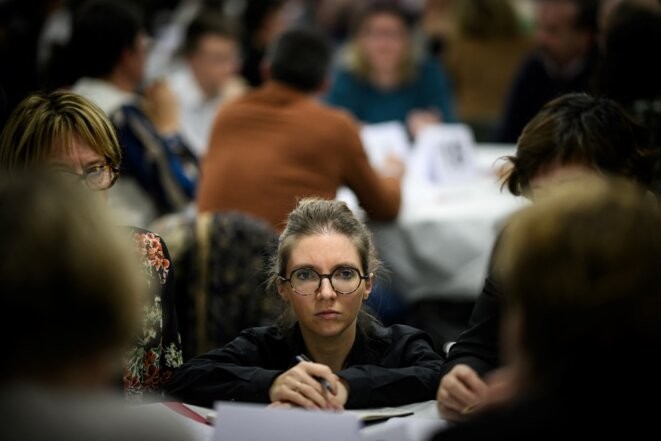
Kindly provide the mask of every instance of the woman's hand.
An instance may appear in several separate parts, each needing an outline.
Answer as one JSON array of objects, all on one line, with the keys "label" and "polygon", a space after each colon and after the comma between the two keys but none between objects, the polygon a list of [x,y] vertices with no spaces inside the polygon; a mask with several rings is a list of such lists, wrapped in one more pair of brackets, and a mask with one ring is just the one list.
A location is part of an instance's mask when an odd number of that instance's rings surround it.
[{"label": "woman's hand", "polygon": [[[275,379],[269,391],[272,407],[282,407],[288,404],[309,409],[341,410],[348,397],[348,388],[331,370],[327,365],[303,361],[286,371]],[[323,378],[329,382],[331,391],[326,390],[316,378]]]},{"label": "woman's hand", "polygon": [[485,398],[488,392],[488,386],[471,367],[463,364],[458,364],[449,371],[441,380],[437,395],[437,404],[439,412],[444,419],[454,422],[464,420],[468,414],[472,412]]}]

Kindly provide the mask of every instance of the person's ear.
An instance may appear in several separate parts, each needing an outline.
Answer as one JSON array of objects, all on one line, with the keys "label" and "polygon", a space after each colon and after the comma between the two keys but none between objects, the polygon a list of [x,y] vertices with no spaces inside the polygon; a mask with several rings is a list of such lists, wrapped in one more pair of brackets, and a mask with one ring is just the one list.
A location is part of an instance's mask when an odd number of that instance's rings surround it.
[{"label": "person's ear", "polygon": [[283,301],[287,302],[288,300],[288,296],[286,295],[284,283],[282,279],[278,278],[276,282],[276,286],[278,293],[283,300]]},{"label": "person's ear", "polygon": [[367,301],[372,290],[374,283],[374,274],[370,273],[367,279],[366,278],[364,282],[365,284],[365,289],[363,295],[363,301]]}]

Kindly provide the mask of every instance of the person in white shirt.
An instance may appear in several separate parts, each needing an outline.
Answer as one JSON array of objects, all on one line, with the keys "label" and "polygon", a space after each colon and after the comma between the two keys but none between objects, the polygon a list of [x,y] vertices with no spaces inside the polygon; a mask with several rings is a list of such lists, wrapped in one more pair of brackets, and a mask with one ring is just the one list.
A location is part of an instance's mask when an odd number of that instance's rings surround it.
[{"label": "person in white shirt", "polygon": [[182,135],[187,143],[199,158],[203,157],[207,149],[213,122],[219,107],[229,100],[244,93],[248,87],[244,79],[238,75],[240,64],[239,43],[236,35],[224,21],[223,16],[215,12],[202,10],[187,28],[183,49],[183,63],[167,78],[179,102],[182,126]]}]

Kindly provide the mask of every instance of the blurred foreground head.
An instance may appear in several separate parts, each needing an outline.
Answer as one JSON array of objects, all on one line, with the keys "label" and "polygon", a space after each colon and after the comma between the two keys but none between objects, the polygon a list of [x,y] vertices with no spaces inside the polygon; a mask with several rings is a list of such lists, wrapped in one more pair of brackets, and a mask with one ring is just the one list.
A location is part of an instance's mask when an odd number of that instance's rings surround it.
[{"label": "blurred foreground head", "polygon": [[0,178],[0,308],[7,317],[14,316],[13,325],[7,319],[0,322],[1,334],[7,336],[3,350],[5,357],[12,363],[3,363],[0,369],[0,382],[19,379],[55,384],[75,382],[86,385],[97,385],[118,377],[122,356],[139,320],[141,291],[137,263],[126,257],[132,255],[125,235],[109,221],[104,207],[92,192],[59,174],[46,174],[35,169],[28,172],[5,175]]},{"label": "blurred foreground head", "polygon": [[612,362],[624,350],[627,358],[647,363],[646,359],[656,358],[661,350],[661,212],[649,196],[631,181],[609,179],[586,175],[580,179],[559,185],[513,216],[507,226],[496,254],[497,270],[502,278],[507,308],[504,332],[505,357],[522,367],[534,384],[556,387],[573,381],[586,385],[612,375],[623,368],[622,363]]}]

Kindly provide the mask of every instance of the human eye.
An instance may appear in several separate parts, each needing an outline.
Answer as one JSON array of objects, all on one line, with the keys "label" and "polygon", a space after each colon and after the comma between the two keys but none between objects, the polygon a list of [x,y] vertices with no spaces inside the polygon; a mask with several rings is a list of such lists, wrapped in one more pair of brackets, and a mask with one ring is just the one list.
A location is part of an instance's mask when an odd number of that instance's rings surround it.
[{"label": "human eye", "polygon": [[302,268],[297,270],[294,273],[294,278],[300,281],[307,281],[319,279],[315,271],[309,268]]},{"label": "human eye", "polygon": [[352,268],[339,268],[334,271],[334,275],[333,275],[335,279],[344,280],[351,280],[357,277],[358,273],[356,269]]},{"label": "human eye", "polygon": [[106,165],[96,165],[89,168],[85,171],[85,175],[94,178],[92,177],[97,177],[104,174],[108,166]]}]

